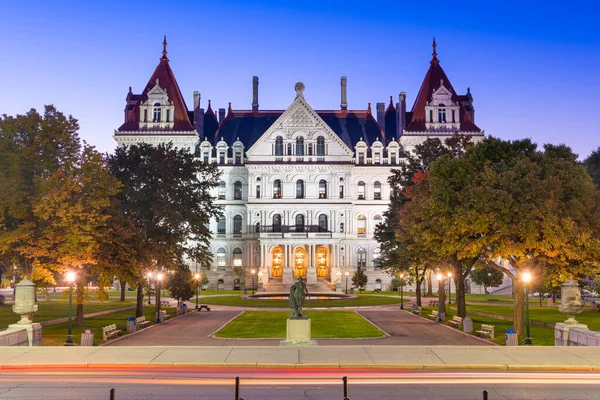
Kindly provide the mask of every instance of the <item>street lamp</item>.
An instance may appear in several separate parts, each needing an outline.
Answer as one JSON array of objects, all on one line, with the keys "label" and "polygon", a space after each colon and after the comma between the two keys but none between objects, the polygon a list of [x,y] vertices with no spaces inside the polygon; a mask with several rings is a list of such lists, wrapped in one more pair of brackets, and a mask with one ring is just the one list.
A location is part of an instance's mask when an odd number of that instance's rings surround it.
[{"label": "street lamp", "polygon": [[346,280],[345,287],[345,292],[347,295],[348,291],[348,281],[349,273],[347,270],[345,273]]},{"label": "street lamp", "polygon": [[403,310],[404,310],[403,301],[403,291],[404,279],[404,275],[402,272],[400,275],[400,283],[399,281],[400,286],[400,290],[401,304],[400,309]]},{"label": "street lamp", "polygon": [[255,273],[256,273],[255,269],[253,269],[251,270],[252,280],[253,294],[255,294],[254,277]]},{"label": "street lamp", "polygon": [[158,323],[162,322],[160,316],[160,311],[161,306],[160,301],[160,283],[163,277],[163,273],[157,273],[156,278],[156,323]]},{"label": "street lamp", "polygon": [[75,280],[75,272],[69,271],[67,274],[67,281],[69,284],[69,298],[68,321],[68,337],[64,345],[67,346],[75,346],[72,336],[72,295],[73,283]]},{"label": "street lamp", "polygon": [[148,280],[148,285],[149,283],[148,292],[148,305],[151,305],[151,281],[153,274],[152,272],[148,272],[148,276],[147,274]]},{"label": "street lamp", "polygon": [[451,284],[452,272],[448,272],[448,275],[447,273],[449,280],[448,278],[449,288],[449,295],[448,304],[451,304]]},{"label": "street lamp", "polygon": [[442,291],[444,288],[443,274],[439,273],[437,274],[438,284],[438,317],[437,321],[438,323],[442,323],[443,321],[442,317],[443,309],[444,303],[443,305]]},{"label": "street lamp", "polygon": [[194,309],[198,310],[199,308],[198,301],[199,281],[200,283],[200,274],[196,273],[195,275],[196,283],[196,308]]},{"label": "street lamp", "polygon": [[525,307],[526,332],[526,336],[523,345],[532,345],[532,342],[530,336],[529,308],[529,290],[528,285],[531,281],[531,273],[528,271],[524,271],[522,275],[522,279],[524,283],[525,287],[525,298],[526,302]]}]

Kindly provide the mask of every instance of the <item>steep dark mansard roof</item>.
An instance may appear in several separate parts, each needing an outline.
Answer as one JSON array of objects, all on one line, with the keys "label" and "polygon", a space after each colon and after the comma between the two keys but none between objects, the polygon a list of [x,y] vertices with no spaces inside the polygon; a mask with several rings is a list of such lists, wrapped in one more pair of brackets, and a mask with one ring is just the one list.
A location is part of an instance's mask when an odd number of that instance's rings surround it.
[{"label": "steep dark mansard roof", "polygon": [[[320,117],[341,139],[350,149],[354,150],[355,145],[362,139],[369,147],[377,138],[385,144],[388,142],[376,121],[373,117],[370,108],[366,110],[314,110]],[[248,150],[275,122],[284,112],[284,110],[260,110],[256,111],[246,110],[230,110],[227,116],[212,139],[213,145],[222,139],[230,144],[239,139]]]}]

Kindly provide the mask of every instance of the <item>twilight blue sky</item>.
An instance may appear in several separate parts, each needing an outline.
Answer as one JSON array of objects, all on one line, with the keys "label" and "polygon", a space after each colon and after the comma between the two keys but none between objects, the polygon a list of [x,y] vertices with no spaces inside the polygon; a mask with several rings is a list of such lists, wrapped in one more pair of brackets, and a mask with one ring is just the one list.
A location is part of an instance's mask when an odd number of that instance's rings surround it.
[{"label": "twilight blue sky", "polygon": [[163,33],[168,36],[168,56],[189,108],[194,90],[201,91],[203,108],[211,98],[214,107],[250,108],[252,75],[260,77],[259,100],[261,109],[285,109],[294,98],[294,84],[299,80],[306,84],[305,96],[314,109],[339,109],[339,77],[347,75],[349,109],[365,109],[368,103],[385,102],[406,90],[410,109],[430,62],[432,36],[436,37],[440,62],[459,95],[469,86],[475,98],[476,122],[488,134],[507,139],[530,137],[538,143],[566,143],[583,158],[600,145],[600,32],[599,28],[600,4],[592,1],[506,1],[412,2],[385,0],[370,2],[349,0],[227,1],[20,1],[0,0],[0,72],[0,114],[17,114],[49,103],[79,119],[81,138],[105,152],[116,147],[111,134],[123,121],[124,100],[129,86],[138,94],[147,82],[161,55]]}]

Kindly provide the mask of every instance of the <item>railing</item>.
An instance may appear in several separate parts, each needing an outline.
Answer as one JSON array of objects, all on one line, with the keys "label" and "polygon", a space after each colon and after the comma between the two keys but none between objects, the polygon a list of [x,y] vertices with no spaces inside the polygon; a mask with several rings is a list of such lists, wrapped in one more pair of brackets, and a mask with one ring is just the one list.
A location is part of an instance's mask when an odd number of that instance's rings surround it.
[{"label": "railing", "polygon": [[266,225],[259,227],[259,232],[264,233],[332,233],[328,230],[323,228],[318,225]]}]

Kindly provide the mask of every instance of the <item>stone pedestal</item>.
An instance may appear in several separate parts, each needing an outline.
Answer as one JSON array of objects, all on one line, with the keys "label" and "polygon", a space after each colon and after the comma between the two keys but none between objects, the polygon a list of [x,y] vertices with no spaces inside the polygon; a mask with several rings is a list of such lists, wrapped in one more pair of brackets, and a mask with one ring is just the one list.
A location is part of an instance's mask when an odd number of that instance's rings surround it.
[{"label": "stone pedestal", "polygon": [[569,331],[573,329],[588,329],[587,325],[578,323],[573,324],[561,323],[556,323],[554,333],[555,331],[555,346],[569,346]]},{"label": "stone pedestal", "polygon": [[463,330],[465,333],[469,333],[473,332],[473,322],[471,318],[467,317],[466,317],[464,318],[463,319]]},{"label": "stone pedestal", "polygon": [[26,330],[28,339],[29,346],[41,346],[42,332],[42,328],[41,324],[37,323],[30,324],[12,324],[8,326],[7,332],[11,331],[15,331]]},{"label": "stone pedestal", "polygon": [[317,342],[311,339],[311,320],[307,318],[308,319],[293,319],[287,318],[286,340],[281,341],[280,345],[284,346],[288,346],[315,345]]},{"label": "stone pedestal", "polygon": [[552,298],[548,298],[547,301],[547,305],[548,307],[552,307],[554,304],[554,302]]}]

